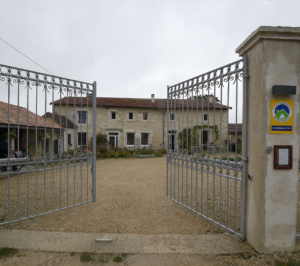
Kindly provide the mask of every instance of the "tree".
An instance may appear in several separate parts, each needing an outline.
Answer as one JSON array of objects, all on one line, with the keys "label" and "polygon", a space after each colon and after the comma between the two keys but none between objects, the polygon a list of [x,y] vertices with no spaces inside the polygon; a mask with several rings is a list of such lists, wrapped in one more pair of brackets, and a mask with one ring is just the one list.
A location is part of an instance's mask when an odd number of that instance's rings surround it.
[{"label": "tree", "polygon": [[203,95],[193,96],[193,99],[197,99],[202,100],[203,99],[204,100],[208,100],[209,96],[213,97],[215,101],[216,102],[220,102],[220,101],[217,96],[212,95],[204,94],[206,95],[201,96]]}]

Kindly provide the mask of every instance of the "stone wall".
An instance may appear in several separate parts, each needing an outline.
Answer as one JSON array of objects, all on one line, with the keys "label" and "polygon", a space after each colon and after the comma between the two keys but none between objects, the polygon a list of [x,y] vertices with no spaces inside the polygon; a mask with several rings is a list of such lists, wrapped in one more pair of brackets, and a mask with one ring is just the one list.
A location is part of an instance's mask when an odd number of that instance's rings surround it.
[{"label": "stone wall", "polygon": [[[110,133],[118,133],[118,147],[131,149],[138,148],[167,149],[167,109],[160,109],[120,107],[105,107],[97,106],[96,119],[96,132],[108,135]],[[70,105],[68,106],[63,105],[60,110],[60,106],[55,106],[54,110],[59,114],[67,117],[77,125],[77,132],[88,132],[88,141],[92,138],[93,120],[93,111],[91,106],[87,109],[85,106],[81,109],[87,111],[87,124],[79,124],[77,113],[80,109],[78,107],[74,113],[74,106]],[[213,110],[203,112],[209,115],[209,122],[203,122],[204,127],[207,126],[212,126],[214,122],[216,123],[219,137],[215,139],[215,144],[219,146],[226,147],[227,133],[227,109],[221,111],[217,109],[214,117]],[[196,125],[202,126],[202,112],[198,111],[198,121],[196,112],[189,116],[188,120],[182,118],[182,110],[176,110],[175,115],[175,121],[170,121],[169,128],[171,130],[176,130],[177,135],[186,127],[193,127]],[[128,146],[126,137],[127,133],[135,133],[135,145]],[[145,146],[141,145],[141,133],[149,133],[149,145]],[[210,143],[212,143],[214,138],[213,129],[210,127]],[[143,113],[148,113],[147,120],[144,120]],[[116,118],[112,120],[112,112],[115,112]],[[129,119],[129,113],[133,113],[133,119]],[[73,139],[74,133],[70,130]]]}]

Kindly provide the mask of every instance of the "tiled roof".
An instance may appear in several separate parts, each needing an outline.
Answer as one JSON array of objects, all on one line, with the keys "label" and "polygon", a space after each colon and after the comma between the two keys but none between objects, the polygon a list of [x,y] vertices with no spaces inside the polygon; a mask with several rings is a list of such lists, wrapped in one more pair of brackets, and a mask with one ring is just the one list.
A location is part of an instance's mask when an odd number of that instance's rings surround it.
[{"label": "tiled roof", "polygon": [[229,123],[228,126],[228,132],[231,133],[235,133],[237,129],[237,133],[242,133],[242,125],[244,124],[239,123],[241,124],[235,124]]},{"label": "tiled roof", "polygon": [[[97,106],[112,107],[125,107],[140,108],[163,109],[167,108],[167,99],[155,99],[153,103],[150,98],[115,98],[101,97],[97,97],[96,102]],[[86,98],[76,98],[76,102],[74,97],[66,97],[54,102],[55,105],[67,105],[65,104],[72,105],[75,103],[77,107],[82,105],[85,106],[87,105],[92,106],[92,97]],[[180,108],[192,107],[196,108],[198,104],[198,109],[202,108],[202,100],[196,101],[198,100],[173,100],[173,108]],[[213,109],[214,107],[219,110],[222,106],[222,109],[227,109],[228,107],[219,103],[215,102],[211,102],[206,99],[203,103],[203,108],[209,108]]]},{"label": "tiled roof", "polygon": [[[19,111],[19,126],[26,126],[27,128],[27,112],[28,114],[28,127],[36,127],[41,128],[45,128],[45,119],[41,116],[37,115],[23,107],[18,107],[18,106],[2,102],[0,102],[0,124],[4,125],[8,125],[8,105],[9,107],[9,123],[12,126],[17,126],[18,124],[18,109]],[[48,121],[46,121],[46,128],[52,128],[52,123]],[[55,124],[54,125],[55,130],[56,129],[60,129],[59,125]]]},{"label": "tiled roof", "polygon": [[[76,124],[75,126],[73,122],[74,121],[72,121],[64,116],[60,116],[59,114],[54,113],[53,118],[54,116],[54,121],[59,124],[61,124],[62,127],[67,128],[75,128],[73,127],[77,128]],[[48,112],[46,113],[46,117],[51,119],[52,121],[52,113]],[[44,118],[44,115],[43,116]]]}]

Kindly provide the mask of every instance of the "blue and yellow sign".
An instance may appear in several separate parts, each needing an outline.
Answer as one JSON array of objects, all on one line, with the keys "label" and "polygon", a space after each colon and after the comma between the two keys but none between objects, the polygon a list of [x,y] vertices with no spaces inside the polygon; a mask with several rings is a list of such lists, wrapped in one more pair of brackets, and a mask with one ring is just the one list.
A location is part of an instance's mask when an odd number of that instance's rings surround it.
[{"label": "blue and yellow sign", "polygon": [[294,126],[294,100],[273,100],[275,99],[271,100],[270,121],[270,133],[275,134],[293,134]]}]

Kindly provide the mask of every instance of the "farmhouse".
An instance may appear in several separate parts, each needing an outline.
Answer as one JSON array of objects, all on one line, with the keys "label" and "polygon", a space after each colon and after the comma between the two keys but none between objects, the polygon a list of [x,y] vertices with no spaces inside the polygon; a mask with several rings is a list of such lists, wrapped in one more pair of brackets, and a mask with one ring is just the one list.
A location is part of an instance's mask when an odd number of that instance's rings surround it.
[{"label": "farmhouse", "polygon": [[[150,98],[117,98],[97,97],[96,102],[97,107],[96,114],[96,132],[107,135],[110,148],[118,148],[135,149],[139,148],[154,149],[166,149],[167,141],[168,136],[171,150],[175,150],[181,147],[180,133],[183,132],[186,125],[192,127],[198,138],[197,145],[207,146],[214,141],[219,147],[226,147],[228,116],[229,107],[214,101],[212,96],[205,100],[182,100],[176,104],[169,104],[169,114],[167,114],[167,99],[155,99],[153,94]],[[76,125],[70,130],[74,133],[70,136],[73,147],[86,147],[92,136],[93,122],[92,97],[88,97],[80,98],[69,97],[53,102],[55,115],[59,114],[65,117]],[[194,117],[190,116],[187,123],[182,124],[182,115],[187,108],[191,108],[191,104],[195,109]],[[216,126],[212,126],[214,120],[219,121]]]}]

